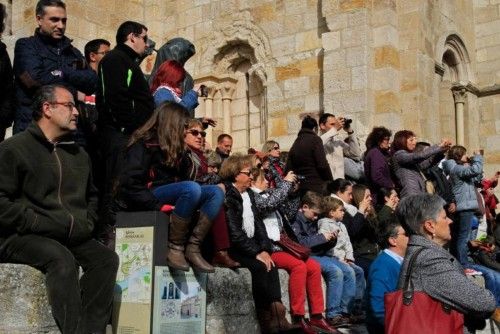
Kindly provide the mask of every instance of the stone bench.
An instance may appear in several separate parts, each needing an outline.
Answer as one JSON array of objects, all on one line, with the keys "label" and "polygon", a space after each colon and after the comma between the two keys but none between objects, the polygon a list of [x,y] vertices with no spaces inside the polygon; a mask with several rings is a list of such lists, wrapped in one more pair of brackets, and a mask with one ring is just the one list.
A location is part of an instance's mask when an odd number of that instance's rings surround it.
[{"label": "stone bench", "polygon": [[[14,264],[0,264],[0,333],[18,334],[31,333],[46,333],[55,334],[59,332],[52,316],[46,293],[44,275],[39,271],[29,266]],[[235,271],[223,268],[217,268],[215,273],[208,276],[207,295],[206,333],[214,334],[234,333],[238,332],[251,334],[260,332],[255,314],[251,290],[251,278],[248,269],[239,269]],[[280,278],[282,286],[283,301],[288,306],[288,293],[286,289],[288,282],[288,274],[280,269]]]},{"label": "stone bench", "polygon": [[[59,332],[51,314],[45,289],[44,276],[40,271],[25,265],[9,264],[0,264],[0,333],[16,334],[35,333],[42,333],[55,334]],[[234,271],[226,268],[217,268],[215,273],[208,275],[207,289],[206,328],[206,334],[228,334],[237,333],[256,334],[260,333],[255,313],[251,290],[251,277],[249,271],[241,268]],[[289,310],[288,285],[288,274],[283,270],[279,270],[283,302]],[[349,331],[343,329],[343,333],[367,333],[363,328],[356,328]],[[478,284],[485,286],[482,277],[474,278]],[[477,333],[491,333],[488,326],[485,330]]]}]

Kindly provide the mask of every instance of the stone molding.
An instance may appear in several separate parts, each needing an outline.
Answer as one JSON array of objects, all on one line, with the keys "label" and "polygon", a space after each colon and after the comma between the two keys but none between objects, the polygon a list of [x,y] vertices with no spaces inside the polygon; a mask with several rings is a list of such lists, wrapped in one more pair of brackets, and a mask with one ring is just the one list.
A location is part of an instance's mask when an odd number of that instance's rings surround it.
[{"label": "stone molding", "polygon": [[[204,73],[209,71],[213,72],[213,66],[216,60],[217,55],[227,47],[233,44],[239,44],[248,45],[253,51],[253,55],[246,55],[251,62],[252,66],[258,65],[260,68],[257,73],[265,86],[268,76],[263,73],[271,73],[274,67],[270,43],[268,38],[264,31],[253,22],[251,15],[247,10],[234,15],[229,18],[221,18],[220,21],[215,21],[213,29],[208,37],[200,47],[200,51],[199,73]],[[218,72],[224,74],[223,70],[219,65]]]}]

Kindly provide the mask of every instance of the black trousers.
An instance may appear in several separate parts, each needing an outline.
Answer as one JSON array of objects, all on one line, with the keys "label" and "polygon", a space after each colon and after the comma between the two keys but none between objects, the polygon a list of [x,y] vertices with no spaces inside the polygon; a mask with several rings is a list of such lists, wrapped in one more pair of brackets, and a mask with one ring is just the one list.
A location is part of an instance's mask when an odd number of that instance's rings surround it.
[{"label": "black trousers", "polygon": [[[119,260],[116,253],[93,239],[74,246],[66,246],[53,239],[35,235],[14,236],[7,244],[2,255],[2,262],[26,264],[38,269],[46,274],[46,286],[50,305],[57,325],[63,334],[74,334],[105,333],[105,329],[110,317],[113,298],[113,294]],[[85,273],[79,280],[79,265]]]},{"label": "black trousers", "polygon": [[249,269],[252,279],[252,293],[256,309],[267,309],[272,302],[281,301],[281,291],[278,270],[275,266],[268,272],[264,263],[254,258],[242,255],[241,253],[235,252],[230,252],[233,259],[239,262],[241,266]]}]

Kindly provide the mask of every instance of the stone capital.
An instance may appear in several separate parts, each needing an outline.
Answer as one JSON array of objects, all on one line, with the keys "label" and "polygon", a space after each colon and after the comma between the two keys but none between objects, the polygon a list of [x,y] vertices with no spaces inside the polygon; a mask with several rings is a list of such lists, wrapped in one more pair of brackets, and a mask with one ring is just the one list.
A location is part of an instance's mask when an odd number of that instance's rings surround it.
[{"label": "stone capital", "polygon": [[222,100],[231,100],[236,87],[234,83],[227,82],[220,84],[219,87],[218,87],[220,91],[222,96]]},{"label": "stone capital", "polygon": [[216,85],[212,84],[204,84],[206,88],[208,94],[207,95],[205,98],[205,100],[213,100],[216,93],[218,89],[218,88]]},{"label": "stone capital", "polygon": [[464,103],[466,102],[467,94],[467,89],[464,87],[456,87],[452,89],[452,91],[455,103]]}]

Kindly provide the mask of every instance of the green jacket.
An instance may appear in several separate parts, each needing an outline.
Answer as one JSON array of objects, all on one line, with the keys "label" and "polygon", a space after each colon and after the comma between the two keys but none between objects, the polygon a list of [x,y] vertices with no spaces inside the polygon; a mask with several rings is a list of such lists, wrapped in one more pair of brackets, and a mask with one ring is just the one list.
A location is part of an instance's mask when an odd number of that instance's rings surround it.
[{"label": "green jacket", "polygon": [[72,141],[53,143],[49,142],[37,124],[33,122],[25,131],[10,138],[0,144],[0,247],[17,235],[34,234],[54,239],[66,245],[74,245],[90,239],[97,217],[97,190],[92,184],[89,158],[85,151]]}]

